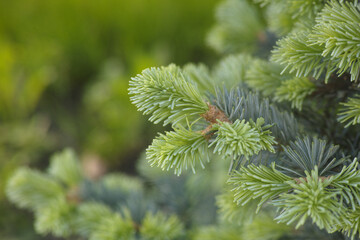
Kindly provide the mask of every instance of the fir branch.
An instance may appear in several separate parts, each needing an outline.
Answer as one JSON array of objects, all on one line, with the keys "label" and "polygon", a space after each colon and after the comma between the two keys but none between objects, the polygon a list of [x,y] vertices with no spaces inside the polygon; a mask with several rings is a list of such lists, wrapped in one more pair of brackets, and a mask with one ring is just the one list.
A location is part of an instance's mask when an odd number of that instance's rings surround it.
[{"label": "fir branch", "polygon": [[274,136],[270,135],[272,134],[270,130],[270,127],[271,129],[272,125],[263,125],[265,124],[265,120],[261,117],[254,122],[251,118],[250,123],[253,128],[257,129],[258,133],[260,134],[259,139],[260,139],[259,143],[262,148],[262,150],[266,150],[272,153],[275,153],[275,150],[273,145],[276,145],[277,143]]},{"label": "fir branch", "polygon": [[351,164],[347,166],[344,166],[340,173],[334,175],[331,179],[331,185],[342,192],[340,198],[342,203],[343,201],[351,207],[353,211],[360,205],[360,170],[358,170],[358,162],[356,157]]},{"label": "fir branch", "polygon": [[356,209],[348,212],[341,218],[341,223],[338,230],[339,230],[347,236],[350,237],[351,240],[354,240],[357,234],[359,238],[360,236],[360,207],[358,206],[357,205]]},{"label": "fir branch", "polygon": [[282,158],[283,152],[278,149],[279,150],[274,153],[264,150],[260,151],[257,155],[253,155],[247,159],[243,155],[236,159],[233,159],[232,163],[231,163],[229,172],[234,172],[232,171],[237,170],[242,166],[246,166],[249,164],[253,164],[257,166],[262,165],[266,166],[270,166],[271,163],[276,162],[277,162]]},{"label": "fir branch", "polygon": [[323,49],[321,46],[309,44],[309,32],[305,31],[301,31],[287,36],[279,40],[276,47],[272,52],[272,60],[284,66],[283,72],[288,71],[291,73],[295,72],[297,77],[305,77],[312,76],[316,79],[319,79],[322,73],[326,71],[325,80],[326,82],[329,78],[331,73],[336,70],[336,63],[332,62],[330,58],[322,56]]},{"label": "fir branch", "polygon": [[338,75],[342,74],[349,69],[351,74],[351,81],[354,81],[358,79],[360,75],[360,52],[359,48],[360,44],[360,7],[354,3],[346,2],[330,1],[330,3],[326,5],[319,15],[316,20],[316,24],[310,37],[310,42],[324,47],[322,54],[324,57],[328,57],[333,61],[337,63]]},{"label": "fir branch", "polygon": [[342,123],[346,123],[345,127],[349,127],[351,125],[359,124],[360,122],[360,95],[355,95],[354,97],[350,98],[347,99],[349,100],[345,103],[340,103],[342,106],[339,111],[337,120]]},{"label": "fir branch", "polygon": [[152,116],[148,119],[156,124],[164,120],[164,126],[170,123],[175,124],[184,119],[193,116],[205,113],[209,109],[205,101],[199,91],[196,84],[191,80],[189,76],[182,72],[180,68],[174,65],[170,65],[167,67],[145,69],[142,73],[133,78],[130,82],[129,92],[132,103],[138,107],[139,111],[143,111],[144,115],[150,115]]},{"label": "fir branch", "polygon": [[288,182],[294,190],[290,193],[282,193],[278,199],[272,201],[272,204],[282,209],[275,219],[279,222],[290,224],[297,221],[296,228],[297,228],[303,225],[309,216],[315,224],[321,229],[325,229],[329,232],[334,231],[336,225],[340,224],[340,218],[346,211],[341,202],[338,201],[336,197],[338,193],[337,190],[332,190],[327,188],[331,182],[331,179],[321,180],[318,175],[318,170],[316,166],[310,173],[306,172],[306,179],[301,179],[301,184],[291,181]]},{"label": "fir branch", "polygon": [[294,142],[290,142],[288,146],[283,146],[284,152],[283,163],[276,165],[289,175],[305,176],[305,172],[310,172],[316,168],[320,171],[320,176],[326,175],[335,167],[342,163],[345,159],[337,159],[333,157],[340,147],[336,145],[328,144],[325,140],[321,140],[317,138],[303,137],[305,138],[299,138]]},{"label": "fir branch", "polygon": [[231,121],[242,120],[250,121],[250,119],[255,120],[259,118],[263,118],[265,122],[264,124],[273,126],[270,129],[277,142],[286,143],[296,138],[300,134],[300,130],[297,121],[292,114],[284,111],[280,111],[275,105],[269,103],[269,99],[261,99],[259,95],[250,92],[244,89],[235,88],[228,92],[225,88],[221,92],[220,88],[216,90],[216,96],[211,96],[210,98],[212,103],[227,115]]},{"label": "fir branch", "polygon": [[296,77],[291,79],[290,79],[283,82],[281,84],[276,90],[275,97],[274,99],[280,102],[285,101],[290,101],[291,103],[291,107],[299,109],[301,112],[303,102],[306,97],[312,94],[315,90],[315,84],[311,82],[308,78],[303,77],[301,78]]},{"label": "fir branch", "polygon": [[240,118],[244,115],[243,111],[247,109],[244,107],[245,103],[245,98],[248,92],[244,90],[240,90],[240,88],[234,88],[229,91],[224,87],[222,91],[220,88],[216,88],[216,95],[214,96],[215,95],[210,96],[211,98],[211,102],[216,106],[222,111],[223,111],[228,118],[233,122]]},{"label": "fir branch", "polygon": [[233,191],[235,199],[238,205],[242,205],[243,206],[253,199],[260,199],[260,203],[259,201],[256,213],[259,211],[261,207],[266,201],[271,200],[288,191],[292,188],[288,182],[292,179],[275,169],[275,164],[272,164],[271,168],[266,167],[262,165],[258,166],[252,164],[245,167],[241,167],[239,171],[235,172],[228,182],[234,187],[232,191]]},{"label": "fir branch", "polygon": [[271,126],[267,126],[261,127],[264,123],[264,119],[260,118],[257,122],[252,124],[249,122],[245,123],[245,120],[237,120],[232,124],[225,122],[219,122],[219,125],[215,126],[217,129],[217,135],[216,139],[212,142],[210,146],[215,145],[214,152],[221,155],[230,156],[236,158],[241,155],[244,155],[246,158],[252,155],[256,154],[261,150],[267,150],[273,152],[275,151],[272,145],[276,143],[275,139],[270,134],[271,132],[267,129]]},{"label": "fir branch", "polygon": [[200,164],[203,169],[205,167],[203,162],[209,162],[208,147],[208,143],[205,137],[201,133],[192,131],[179,126],[172,131],[161,134],[153,140],[152,146],[151,144],[146,151],[147,158],[151,166],[156,166],[160,167],[164,170],[168,170],[174,167],[175,174],[180,175],[184,169],[191,168],[194,173],[196,164]]}]

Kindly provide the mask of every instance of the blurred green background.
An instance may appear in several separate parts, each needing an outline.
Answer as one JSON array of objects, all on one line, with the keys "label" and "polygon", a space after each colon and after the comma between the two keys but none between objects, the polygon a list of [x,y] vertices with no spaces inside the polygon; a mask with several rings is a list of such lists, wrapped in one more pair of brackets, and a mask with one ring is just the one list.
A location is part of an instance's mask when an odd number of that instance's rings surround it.
[{"label": "blurred green background", "polygon": [[85,163],[102,165],[109,171],[124,171],[135,174],[135,161],[152,138],[158,127],[151,125],[136,110],[130,103],[127,91],[129,78],[147,67],[165,65],[171,62],[181,65],[187,62],[201,62],[210,63],[214,60],[214,56],[204,43],[205,35],[214,21],[213,14],[217,0],[105,0],[101,1],[89,0],[14,0],[8,1],[2,0],[0,4],[0,239],[42,239],[33,232],[33,223],[31,214],[17,209],[4,199],[4,186],[9,175],[19,166],[26,165],[40,169],[47,168],[50,154],[66,147],[72,147],[79,153]]}]

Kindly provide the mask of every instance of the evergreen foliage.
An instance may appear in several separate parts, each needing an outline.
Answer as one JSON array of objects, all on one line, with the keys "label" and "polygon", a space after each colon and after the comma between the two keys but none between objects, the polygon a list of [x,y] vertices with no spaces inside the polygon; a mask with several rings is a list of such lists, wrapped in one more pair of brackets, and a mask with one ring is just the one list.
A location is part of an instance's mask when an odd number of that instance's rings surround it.
[{"label": "evergreen foliage", "polygon": [[294,142],[290,142],[288,146],[284,147],[284,159],[287,165],[288,166],[279,166],[284,170],[290,175],[293,173],[297,176],[305,177],[305,171],[310,172],[316,166],[320,172],[321,176],[327,175],[333,173],[331,170],[346,160],[345,158],[337,159],[333,155],[339,150],[339,146],[328,144],[325,140],[321,140],[317,138],[304,137],[306,138],[299,138]]},{"label": "evergreen foliage", "polygon": [[338,69],[337,73],[340,75],[347,71],[349,71],[351,75],[351,81],[359,80],[360,72],[360,66],[359,59],[360,55],[358,51],[360,39],[359,41],[360,29],[359,30],[360,14],[359,12],[360,6],[356,3],[346,2],[340,3],[336,1],[330,1],[330,3],[326,5],[316,19],[316,24],[313,29],[313,33],[310,38],[310,43],[318,45],[322,47],[322,56],[329,57],[330,61],[334,62]]},{"label": "evergreen foliage", "polygon": [[349,98],[347,103],[341,103],[341,107],[338,116],[338,120],[342,123],[346,123],[346,127],[350,127],[348,126],[353,125],[360,123],[360,100],[357,95],[356,97]]},{"label": "evergreen foliage", "polygon": [[268,150],[272,152],[275,151],[272,145],[276,143],[273,136],[270,135],[271,131],[267,130],[270,126],[262,127],[265,119],[259,118],[256,123],[252,122],[245,123],[245,120],[237,120],[232,124],[225,122],[218,127],[217,136],[212,144],[216,144],[214,150],[214,152],[221,155],[230,156],[236,159],[239,155],[243,155],[247,158],[255,154],[258,154],[260,150]]},{"label": "evergreen foliage", "polygon": [[[59,233],[65,229],[74,229],[74,233],[93,239],[129,239],[142,237],[146,239],[226,239],[308,239],[314,236],[318,239],[359,239],[360,173],[357,157],[359,153],[357,125],[360,113],[357,95],[360,66],[360,4],[356,1],[301,1],[225,0],[219,7],[217,14],[218,22],[209,37],[209,42],[219,52],[233,55],[227,56],[212,70],[202,65],[188,65],[182,68],[172,64],[166,67],[149,68],[130,80],[129,92],[132,103],[155,123],[171,124],[172,130],[158,136],[146,152],[146,157],[152,166],[167,170],[173,169],[179,177],[173,178],[156,170],[146,170],[146,175],[154,177],[154,185],[167,188],[166,202],[150,199],[154,207],[159,203],[171,202],[167,209],[173,209],[178,216],[165,214],[160,207],[157,212],[141,200],[147,197],[140,186],[133,194],[117,196],[121,200],[118,209],[106,206],[105,196],[109,187],[103,184],[103,199],[96,202],[91,194],[83,199],[72,198],[64,189],[79,181],[80,172],[72,168],[63,173],[57,159],[53,158],[52,177],[26,169],[15,174],[8,184],[8,197],[17,204],[39,212],[56,201],[66,201],[73,205],[78,215],[74,221],[75,228],[57,223],[55,228],[54,220],[38,227],[38,231]],[[227,185],[214,189],[203,183],[190,188],[191,196],[205,195],[196,205],[189,204],[190,200],[182,198],[189,189],[188,185],[179,183],[188,175],[185,170],[190,169],[195,173],[196,164],[204,167],[204,162],[210,162],[206,170],[197,170],[197,175],[208,183],[210,178],[202,177],[203,171],[212,176],[211,164],[221,163],[228,166],[228,172],[223,168],[218,169],[225,177],[228,173]],[[196,213],[199,206],[207,206],[207,196],[219,194],[222,187],[221,195],[217,197],[220,218],[203,227],[191,222],[182,223],[188,214]],[[65,219],[72,209],[64,207],[44,216],[50,218]],[[50,190],[34,185],[50,181],[54,188]],[[278,39],[270,54],[264,52],[273,41],[272,37]],[[62,157],[67,164],[75,159],[64,152]],[[275,15],[277,7],[288,11]],[[26,182],[23,176],[32,176],[32,181]],[[221,157],[212,156],[209,152],[218,153]],[[336,124],[336,120],[348,125]],[[140,212],[136,213],[133,203]],[[281,23],[283,18],[289,22]],[[44,202],[41,206],[36,200]],[[191,229],[189,233],[183,230]]]},{"label": "evergreen foliage", "polygon": [[[10,180],[7,187],[7,194],[10,200],[19,206],[35,211],[35,228],[37,232],[44,235],[50,233],[58,237],[82,236],[87,239],[97,240],[126,239],[146,239],[150,240],[155,239],[177,239],[184,235],[183,224],[176,215],[172,215],[165,211],[161,212],[159,208],[153,214],[154,208],[146,207],[144,216],[137,220],[137,212],[139,208],[139,200],[146,202],[153,201],[149,195],[144,199],[145,194],[143,184],[140,180],[122,175],[109,175],[104,177],[102,181],[103,185],[101,200],[97,199],[95,193],[90,197],[87,193],[92,186],[85,184],[87,180],[83,176],[76,156],[72,150],[67,149],[60,153],[55,154],[51,159],[49,174],[40,173],[30,169],[19,169]],[[105,190],[119,193],[114,200],[116,204],[111,206],[106,198]],[[87,183],[98,189],[98,183]],[[135,209],[131,205],[131,197],[135,204]],[[144,193],[139,195],[134,193]],[[76,179],[77,181],[70,181]]]},{"label": "evergreen foliage", "polygon": [[336,190],[325,188],[330,185],[330,181],[326,179],[323,181],[319,178],[317,166],[310,174],[306,171],[306,178],[300,179],[300,183],[293,183],[289,182],[289,186],[293,187],[293,192],[289,194],[284,192],[278,199],[274,201],[274,205],[281,209],[280,214],[275,219],[280,222],[284,222],[289,224],[297,221],[296,228],[304,224],[309,216],[315,224],[321,229],[324,228],[329,232],[333,231],[333,227],[339,223],[339,217],[343,214],[344,208],[340,202],[336,199]]},{"label": "evergreen foliage", "polygon": [[169,67],[155,68],[145,69],[141,74],[131,80],[130,84],[131,88],[129,90],[132,96],[131,99],[134,104],[138,107],[139,111],[143,111],[147,115],[151,114],[149,120],[158,123],[164,120],[164,126],[170,123],[175,124],[187,117],[204,113],[209,109],[202,97],[195,83],[191,80],[189,76],[183,73],[179,68],[174,65],[167,66]]},{"label": "evergreen foliage", "polygon": [[195,168],[196,162],[200,162],[199,163],[203,169],[205,167],[203,162],[209,162],[209,157],[207,147],[208,143],[205,137],[201,133],[188,130],[184,128],[179,128],[172,132],[166,132],[166,135],[161,134],[160,136],[153,140],[152,144],[147,150],[147,154],[149,162],[152,166],[156,166],[160,167],[164,170],[168,170],[171,168],[175,168],[175,174],[180,175],[183,169],[191,168],[195,174]]},{"label": "evergreen foliage", "polygon": [[297,120],[293,115],[287,111],[280,110],[275,104],[271,103],[268,98],[263,98],[258,94],[251,92],[247,88],[233,88],[230,92],[226,89],[221,90],[217,88],[216,95],[212,97],[212,102],[229,117],[229,120],[236,121],[236,119],[249,121],[256,119],[263,118],[265,122],[266,126],[272,126],[270,130],[277,141],[286,143],[296,138],[300,134],[301,130]]},{"label": "evergreen foliage", "polygon": [[240,205],[244,205],[253,199],[261,198],[258,204],[257,211],[258,212],[263,204],[267,201],[272,199],[277,196],[290,190],[290,186],[286,182],[292,179],[280,172],[275,169],[274,163],[271,168],[265,166],[261,166],[257,167],[254,165],[250,165],[246,167],[243,167],[230,178],[229,183],[233,184],[234,200]]},{"label": "evergreen foliage", "polygon": [[[223,53],[236,53],[240,52],[255,53],[265,49],[259,46],[258,35],[267,36],[262,40],[263,46],[270,42],[269,34],[265,33],[265,26],[279,36],[270,57],[271,61],[243,54],[231,55],[220,62],[212,73],[203,67],[198,72],[196,81],[202,83],[212,81],[208,86],[208,108],[197,116],[203,119],[193,121],[187,130],[199,134],[203,134],[209,145],[202,144],[201,148],[214,147],[214,152],[231,159],[229,183],[232,187],[233,200],[239,207],[232,205],[231,196],[224,193],[217,199],[221,210],[229,222],[243,222],[242,217],[235,217],[235,213],[249,215],[246,205],[250,209],[257,205],[256,213],[266,202],[279,211],[274,220],[288,224],[296,223],[295,228],[302,227],[309,218],[319,228],[329,232],[342,231],[353,237],[358,235],[353,233],[344,219],[358,207],[357,158],[352,161],[342,153],[348,151],[330,142],[339,140],[308,127],[310,114],[317,117],[326,112],[328,117],[333,117],[336,112],[323,109],[320,103],[333,96],[332,104],[342,105],[337,118],[340,122],[347,123],[347,127],[358,122],[357,97],[350,97],[348,103],[341,103],[345,96],[352,96],[356,86],[349,83],[343,85],[343,94],[333,95],[337,90],[331,88],[335,81],[357,81],[359,77],[359,49],[360,10],[357,2],[319,1],[228,1],[223,2],[218,9],[218,24],[210,34],[209,41],[216,50]],[[138,94],[138,90],[130,87],[130,95]],[[172,141],[169,137],[161,146],[165,146]],[[160,148],[151,153],[151,157],[160,152]],[[192,145],[193,149],[188,151],[195,152],[200,149]],[[165,118],[173,115],[163,111]],[[324,98],[318,102],[314,100],[320,96]],[[239,35],[244,38],[234,41]],[[251,41],[252,45],[248,45],[248,37]],[[293,111],[296,115],[292,115],[289,111]],[[259,90],[260,94],[252,93]],[[351,226],[356,227],[352,221]],[[251,17],[246,14],[252,13]]]},{"label": "evergreen foliage", "polygon": [[280,86],[276,89],[275,98],[275,100],[280,101],[280,102],[286,100],[291,102],[291,106],[292,108],[296,108],[300,110],[302,109],[303,102],[306,97],[314,92],[315,88],[315,84],[308,80],[308,78],[299,78],[295,77],[295,78],[282,82]]},{"label": "evergreen foliage", "polygon": [[283,72],[287,70],[291,73],[294,71],[297,77],[304,77],[311,76],[317,79],[325,72],[325,80],[329,79],[331,73],[332,73],[336,70],[335,65],[328,57],[323,57],[322,54],[323,49],[321,46],[309,44],[309,37],[310,31],[303,31],[297,32],[287,36],[279,40],[277,44],[278,46],[273,50],[272,60],[284,66]]},{"label": "evergreen foliage", "polygon": [[10,240],[18,239],[27,240],[52,239],[51,236],[38,237],[32,226],[33,217],[24,210],[14,208],[5,197],[5,186],[9,178],[17,168],[24,165],[43,169],[48,163],[48,157],[53,152],[66,147],[75,147],[81,156],[91,156],[100,159],[112,169],[131,169],[134,162],[126,161],[130,158],[135,158],[155,134],[155,129],[147,127],[146,122],[131,104],[128,97],[127,88],[129,77],[146,67],[163,64],[170,60],[183,63],[189,59],[209,61],[214,55],[206,51],[203,41],[203,37],[212,22],[212,10],[217,0],[203,1],[184,0],[175,2],[164,0],[148,1],[144,0],[124,1],[113,0],[97,1],[76,0],[34,1],[20,0],[18,1],[1,1],[0,6],[0,170],[0,238]]}]

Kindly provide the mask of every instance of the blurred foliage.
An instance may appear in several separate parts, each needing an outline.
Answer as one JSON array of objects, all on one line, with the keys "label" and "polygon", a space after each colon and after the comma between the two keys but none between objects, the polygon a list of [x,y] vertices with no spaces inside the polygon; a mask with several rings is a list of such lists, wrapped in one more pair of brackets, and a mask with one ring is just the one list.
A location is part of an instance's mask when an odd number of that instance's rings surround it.
[{"label": "blurred foliage", "polygon": [[[215,196],[224,188],[227,177],[227,161],[221,161],[220,157],[213,155],[207,170],[201,170],[196,174],[192,174],[190,170],[179,177],[174,176],[171,172],[162,171],[158,168],[152,168],[147,162],[144,155],[140,158],[137,165],[138,173],[137,177],[127,175],[123,173],[112,173],[101,176],[96,180],[86,178],[86,169],[81,168],[75,153],[69,148],[52,156],[48,170],[42,172],[25,167],[18,169],[8,182],[6,192],[9,199],[19,207],[28,209],[33,212],[36,231],[42,235],[50,234],[68,239],[72,236],[83,236],[72,239],[127,240],[206,240],[210,239],[235,240],[247,239],[252,240],[267,240],[276,239],[293,230],[291,226],[276,223],[273,219],[274,213],[270,210],[255,215],[249,212],[242,216],[244,222],[228,222],[226,216],[217,210],[222,209],[230,204],[233,211],[240,213],[243,208],[236,205],[231,197],[224,201],[215,203]],[[249,217],[254,220],[249,222],[245,217]]]},{"label": "blurred foliage", "polygon": [[213,55],[204,47],[203,40],[207,30],[212,24],[214,6],[217,0],[201,1],[182,0],[178,1],[155,0],[151,1],[139,0],[128,1],[108,0],[101,1],[89,0],[19,0],[15,1],[0,1],[0,210],[1,216],[8,215],[13,217],[5,219],[0,216],[0,239],[40,239],[33,232],[28,213],[15,210],[4,199],[4,186],[9,175],[20,165],[29,165],[39,168],[47,167],[49,154],[63,147],[72,146],[85,156],[94,156],[98,159],[106,159],[109,168],[134,171],[134,162],[142,148],[148,143],[156,131],[152,129],[130,104],[127,93],[129,77],[149,66],[166,64],[172,62],[183,64],[188,61],[211,62]]},{"label": "blurred foliage", "polygon": [[86,132],[82,133],[86,150],[91,151],[104,157],[109,161],[111,160],[114,162],[125,152],[129,149],[136,149],[144,144],[142,137],[144,136],[144,130],[143,126],[145,123],[136,111],[135,112],[129,103],[127,94],[128,78],[124,77],[118,63],[114,61],[110,61],[105,64],[102,72],[97,78],[99,79],[87,87],[83,100],[82,116],[86,116],[83,122],[87,127],[83,128]]}]

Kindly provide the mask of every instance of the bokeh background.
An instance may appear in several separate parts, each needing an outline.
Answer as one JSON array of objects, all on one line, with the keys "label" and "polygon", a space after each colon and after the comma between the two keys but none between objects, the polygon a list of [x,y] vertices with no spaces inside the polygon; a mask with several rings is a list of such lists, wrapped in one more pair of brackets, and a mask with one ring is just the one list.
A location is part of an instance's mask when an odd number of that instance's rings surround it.
[{"label": "bokeh background", "polygon": [[[187,62],[202,62],[211,64],[217,56],[206,46],[204,38],[214,21],[213,13],[218,0],[101,0],[14,0],[10,1],[0,0],[0,240],[25,239],[42,239],[33,229],[33,218],[31,213],[17,209],[5,199],[4,188],[7,179],[17,167],[26,165],[41,170],[47,168],[51,154],[66,147],[71,147],[80,155],[85,166],[109,172],[120,171],[136,175],[135,163],[145,147],[149,144],[154,135],[161,127],[152,125],[130,104],[127,92],[129,78],[147,67],[165,65],[172,62],[182,66]],[[43,239],[55,239],[50,237],[43,237]]]}]

